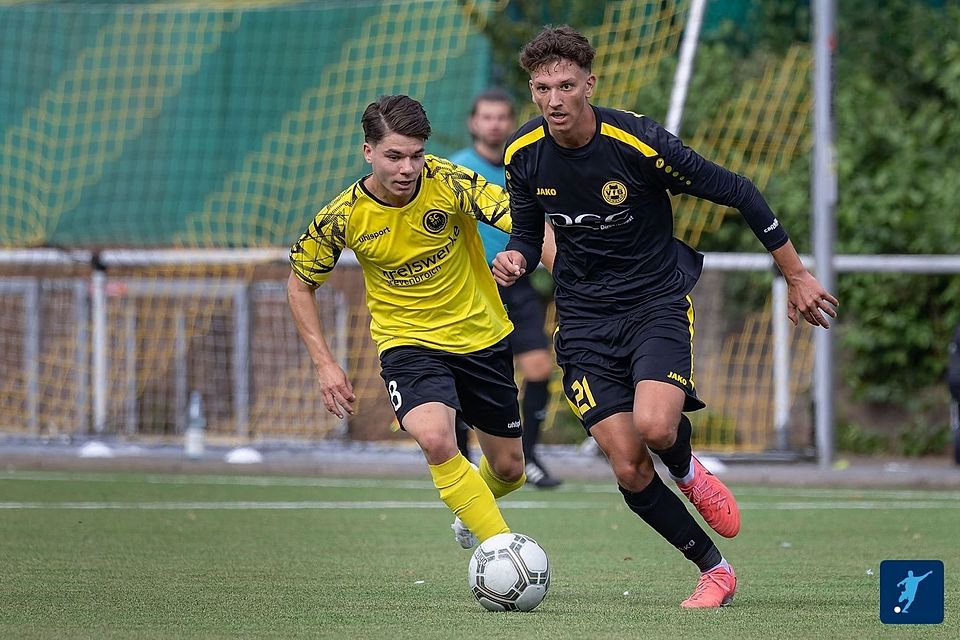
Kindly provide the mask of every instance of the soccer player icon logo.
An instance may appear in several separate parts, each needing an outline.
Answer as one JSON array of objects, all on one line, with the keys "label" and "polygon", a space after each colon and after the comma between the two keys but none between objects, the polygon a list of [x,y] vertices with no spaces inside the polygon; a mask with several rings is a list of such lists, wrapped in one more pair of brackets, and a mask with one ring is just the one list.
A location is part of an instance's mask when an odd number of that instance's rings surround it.
[{"label": "soccer player icon logo", "polygon": [[905,606],[901,609],[899,606],[894,609],[895,613],[907,613],[916,596],[919,583],[933,572],[929,571],[922,576],[916,577],[912,570],[908,570],[907,575],[895,586],[904,588],[899,598],[898,603],[906,602]]},{"label": "soccer player icon logo", "polygon": [[941,624],[944,619],[945,584],[944,565],[942,560],[883,560],[880,565],[880,600],[879,605],[880,621],[885,624]]}]

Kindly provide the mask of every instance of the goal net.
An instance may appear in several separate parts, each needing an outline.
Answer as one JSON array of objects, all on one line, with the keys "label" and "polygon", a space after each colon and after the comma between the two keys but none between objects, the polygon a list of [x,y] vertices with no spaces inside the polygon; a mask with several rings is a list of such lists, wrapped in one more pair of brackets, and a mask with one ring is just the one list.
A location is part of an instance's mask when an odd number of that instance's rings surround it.
[{"label": "goal net", "polygon": [[[365,171],[359,114],[379,94],[405,93],[423,101],[434,129],[429,151],[443,155],[469,143],[464,124],[471,96],[488,85],[491,46],[483,35],[484,20],[513,10],[508,0],[430,0],[297,2],[251,1],[232,2],[142,3],[0,3],[0,305],[0,432],[50,438],[90,432],[159,439],[180,437],[186,424],[190,394],[200,392],[209,435],[227,440],[278,439],[309,441],[342,434],[357,439],[389,438],[392,411],[380,378],[358,267],[344,262],[318,295],[328,333],[357,390],[359,414],[347,424],[326,413],[318,397],[314,372],[287,311],[285,251],[320,207]],[[696,381],[711,409],[698,415],[697,446],[718,450],[761,451],[773,446],[770,306],[734,326],[713,327],[726,302],[705,294],[699,308]],[[717,106],[715,118],[684,137],[703,154],[753,178],[761,186],[806,150],[809,52],[800,46],[755,75],[736,80],[743,88],[732,102]],[[620,0],[604,3],[585,32],[599,49],[595,64],[603,79],[595,102],[640,111],[636,92],[670,73],[686,20],[686,1]],[[677,234],[694,245],[730,212],[706,204],[677,200]],[[794,397],[800,399],[809,383],[810,335],[800,330],[791,337]],[[571,420],[555,374],[545,432],[548,440]]]}]

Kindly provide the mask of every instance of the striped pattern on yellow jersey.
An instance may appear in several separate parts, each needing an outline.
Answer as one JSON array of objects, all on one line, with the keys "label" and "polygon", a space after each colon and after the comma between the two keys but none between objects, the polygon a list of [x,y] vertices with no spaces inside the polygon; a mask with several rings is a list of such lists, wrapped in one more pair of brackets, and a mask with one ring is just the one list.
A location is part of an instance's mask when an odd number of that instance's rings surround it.
[{"label": "striped pattern on yellow jersey", "polygon": [[478,220],[510,233],[512,225],[506,191],[468,169],[428,154],[417,191],[411,202],[402,207],[391,207],[373,197],[359,180],[322,208],[289,252],[292,271],[309,286],[322,286],[345,248],[353,249],[363,270],[368,308],[371,313],[371,333],[380,353],[394,346],[415,345],[456,353],[469,353],[491,346],[513,331],[485,258],[477,226]]}]

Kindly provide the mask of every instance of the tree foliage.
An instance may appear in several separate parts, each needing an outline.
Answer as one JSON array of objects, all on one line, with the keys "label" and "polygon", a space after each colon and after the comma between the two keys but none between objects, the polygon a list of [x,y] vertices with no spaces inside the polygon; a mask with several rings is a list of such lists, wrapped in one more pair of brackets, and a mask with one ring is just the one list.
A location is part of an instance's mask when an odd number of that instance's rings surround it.
[{"label": "tree foliage", "polygon": [[[484,19],[475,14],[474,17],[491,44],[493,63],[491,84],[502,86],[521,102],[529,100],[528,76],[519,66],[518,58],[521,47],[537,35],[546,24],[569,24],[580,30],[596,25],[602,16],[602,5],[588,0],[509,0],[502,10],[493,12]],[[476,4],[464,0],[458,0],[465,8],[476,10]]]},{"label": "tree foliage", "polygon": [[[846,0],[838,6],[835,100],[836,145],[839,198],[837,209],[837,252],[849,254],[959,254],[960,250],[960,126],[960,9],[956,2],[940,6],[908,0]],[[946,348],[954,325],[960,320],[960,283],[957,276],[844,274],[838,276],[839,295],[843,303],[842,346],[852,357],[844,358],[842,373],[862,398],[874,401],[908,402],[917,389],[942,383],[946,364]],[[799,189],[809,174],[809,162],[803,162],[779,188],[785,216],[808,223],[792,227],[792,235],[809,235],[809,195]]]},{"label": "tree foliage", "polygon": [[[834,99],[838,187],[836,252],[847,254],[959,254],[960,248],[960,121],[955,115],[960,107],[960,7],[957,2],[926,3],[903,0],[846,0],[838,4]],[[869,401],[908,403],[918,389],[943,384],[947,345],[954,326],[960,321],[960,278],[947,275],[851,274],[838,275],[838,293],[841,300],[841,374],[858,396]],[[809,40],[809,5],[782,0],[755,4],[754,46],[748,48],[735,24],[718,29],[712,46],[715,61],[718,50],[749,60],[766,52],[782,52],[785,43]],[[809,253],[811,227],[810,158],[804,155],[783,175],[777,176],[764,191],[800,251]],[[701,250],[756,251],[756,240],[743,232],[743,222],[732,215],[718,232],[704,239]],[[732,279],[741,298],[759,290],[746,279]],[[714,76],[716,69],[703,69],[700,55],[697,76]]]}]

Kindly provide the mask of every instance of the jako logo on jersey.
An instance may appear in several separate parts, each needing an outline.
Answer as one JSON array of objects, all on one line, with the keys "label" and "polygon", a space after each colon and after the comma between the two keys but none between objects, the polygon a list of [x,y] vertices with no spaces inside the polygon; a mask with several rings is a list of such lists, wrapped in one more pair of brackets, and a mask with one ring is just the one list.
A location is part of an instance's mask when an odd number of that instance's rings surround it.
[{"label": "jako logo on jersey", "polygon": [[626,186],[622,183],[613,179],[604,184],[601,191],[602,198],[609,204],[614,205],[622,204],[626,200],[628,193]]},{"label": "jako logo on jersey", "polygon": [[630,215],[630,209],[624,209],[624,210],[604,216],[598,214],[588,213],[575,214],[571,215],[560,213],[547,213],[551,221],[555,226],[600,226],[602,227],[621,224],[627,222]]},{"label": "jako logo on jersey", "polygon": [[779,226],[779,221],[775,218],[772,224],[771,224],[763,230],[763,233],[767,233],[774,230],[775,229]]},{"label": "jako logo on jersey", "polygon": [[558,191],[554,188],[537,187],[536,196],[556,196]]},{"label": "jako logo on jersey", "polygon": [[435,209],[431,209],[425,213],[422,220],[424,228],[428,231],[435,234],[441,233],[447,225],[448,215],[443,211]]},{"label": "jako logo on jersey", "polygon": [[361,235],[357,240],[358,243],[363,243],[380,237],[390,232],[390,228],[391,227],[387,226],[379,230]]},{"label": "jako logo on jersey", "polygon": [[684,377],[672,371],[668,373],[667,378],[681,383],[682,385],[687,386],[689,381]]}]

